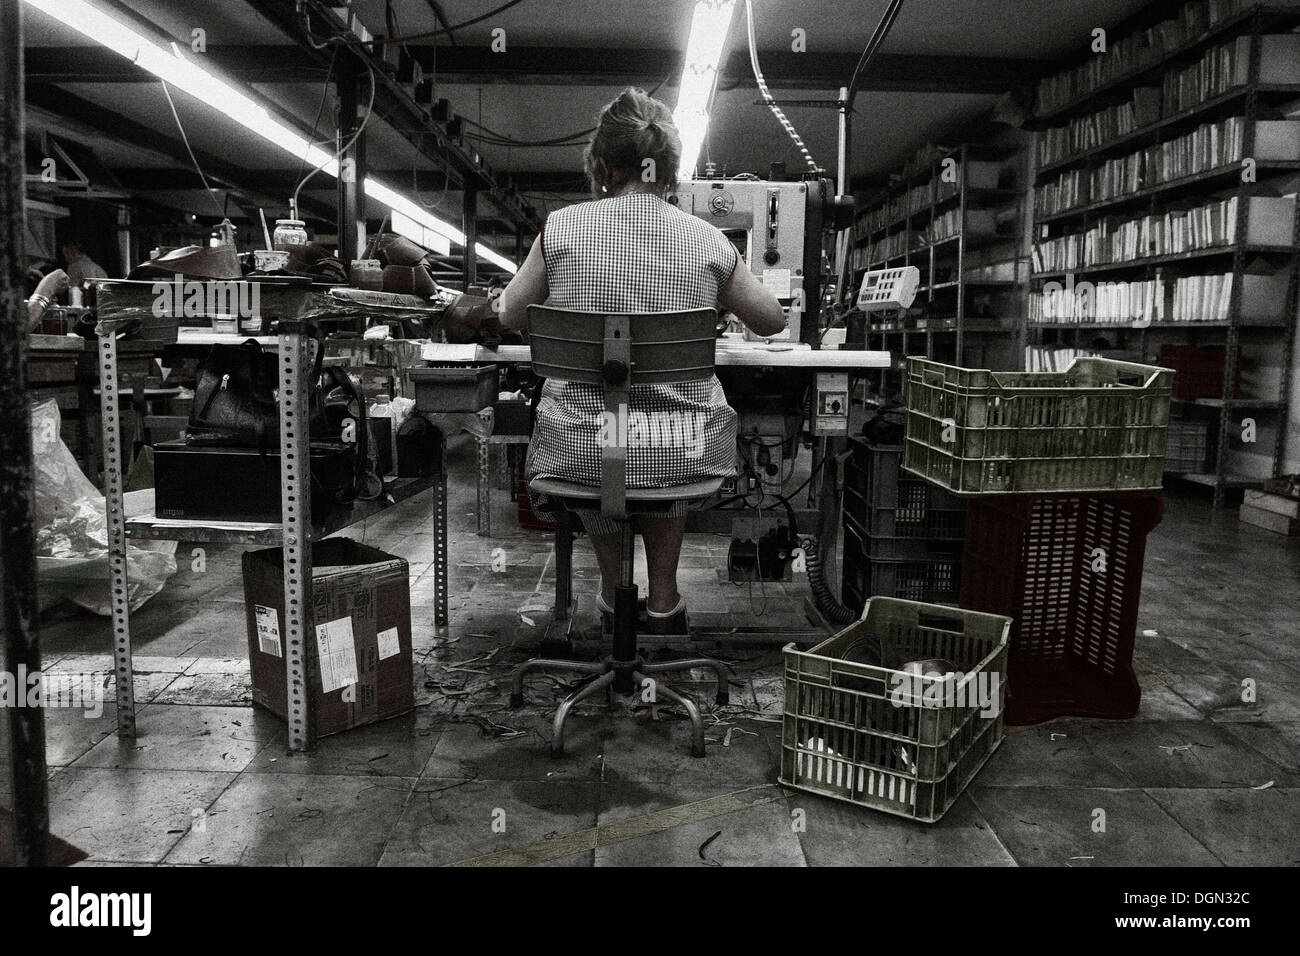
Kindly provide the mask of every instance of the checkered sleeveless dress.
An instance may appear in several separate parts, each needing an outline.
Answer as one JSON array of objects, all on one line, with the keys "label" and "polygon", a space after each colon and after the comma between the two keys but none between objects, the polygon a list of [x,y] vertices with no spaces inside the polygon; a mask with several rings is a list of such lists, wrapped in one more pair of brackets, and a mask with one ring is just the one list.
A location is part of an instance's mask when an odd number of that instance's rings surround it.
[{"label": "checkered sleeveless dress", "polygon": [[[713,308],[739,260],[735,249],[719,230],[651,193],[634,193],[576,204],[549,214],[541,237],[549,291],[548,306],[591,312],[652,312]],[[629,419],[685,422],[690,444],[665,448],[665,442],[628,441],[627,484],[633,488],[664,487],[735,474],[736,418],[715,375],[706,380],[668,385],[636,385],[631,388]],[[528,478],[541,477],[599,486],[604,403],[599,385],[547,380],[538,407],[526,466]],[[614,533],[615,524],[584,513],[582,520],[591,534]],[[554,505],[543,496],[533,495],[534,509],[544,518],[553,517]],[[684,503],[668,514],[684,515]]]}]

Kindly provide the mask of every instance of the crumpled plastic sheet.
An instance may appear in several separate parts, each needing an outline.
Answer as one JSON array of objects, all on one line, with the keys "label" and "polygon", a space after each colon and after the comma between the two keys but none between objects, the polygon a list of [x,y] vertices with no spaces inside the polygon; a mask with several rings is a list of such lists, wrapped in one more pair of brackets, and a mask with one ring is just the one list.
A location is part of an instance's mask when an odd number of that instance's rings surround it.
[{"label": "crumpled plastic sheet", "polygon": [[[108,536],[104,497],[82,473],[74,457],[60,438],[60,414],[53,399],[34,404],[31,410],[35,475],[34,518],[37,525],[36,546],[39,609],[43,610],[65,600],[104,617],[111,615]],[[133,612],[161,590],[170,576],[177,571],[174,541],[134,541],[127,544],[128,602]]]}]

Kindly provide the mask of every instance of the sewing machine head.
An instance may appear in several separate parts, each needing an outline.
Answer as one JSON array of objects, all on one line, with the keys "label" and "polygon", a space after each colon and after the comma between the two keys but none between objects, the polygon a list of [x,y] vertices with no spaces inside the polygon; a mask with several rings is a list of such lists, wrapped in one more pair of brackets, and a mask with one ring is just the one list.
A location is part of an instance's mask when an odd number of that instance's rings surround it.
[{"label": "sewing machine head", "polygon": [[734,243],[748,267],[781,302],[787,317],[787,331],[770,338],[781,341],[814,343],[817,337],[820,305],[823,230],[831,227],[835,206],[834,187],[830,180],[822,179],[794,182],[763,181],[755,179],[708,179],[681,182],[669,199],[682,209],[718,227]]}]

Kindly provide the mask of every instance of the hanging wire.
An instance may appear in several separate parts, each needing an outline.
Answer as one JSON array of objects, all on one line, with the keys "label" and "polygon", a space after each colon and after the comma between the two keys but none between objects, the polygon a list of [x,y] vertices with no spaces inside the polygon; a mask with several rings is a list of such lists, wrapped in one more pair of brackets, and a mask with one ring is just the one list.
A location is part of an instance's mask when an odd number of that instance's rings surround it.
[{"label": "hanging wire", "polygon": [[205,192],[216,208],[218,217],[224,218],[225,212],[221,204],[216,198],[192,149],[183,124],[180,119],[168,86],[165,80],[160,80],[166,98],[175,122],[190,159],[203,185]]},{"label": "hanging wire", "polygon": [[887,36],[902,5],[903,0],[891,0],[890,4],[877,25],[855,68],[847,87],[848,93],[848,102],[850,106],[856,94],[857,85],[867,65],[871,58]]},{"label": "hanging wire", "polygon": [[768,88],[759,65],[756,41],[752,0],[745,0],[746,4],[748,45],[751,64],[761,96],[778,121],[790,136],[799,150],[812,172],[817,172],[819,168],[796,129],[775,101]]},{"label": "hanging wire", "polygon": [[338,161],[357,140],[365,129],[371,117],[375,100],[377,82],[372,68],[366,63],[369,78],[370,92],[369,99],[363,119],[348,141],[341,146],[334,156],[325,160],[299,182],[292,196],[291,209],[296,216],[299,196],[305,184],[324,168],[330,161]]}]

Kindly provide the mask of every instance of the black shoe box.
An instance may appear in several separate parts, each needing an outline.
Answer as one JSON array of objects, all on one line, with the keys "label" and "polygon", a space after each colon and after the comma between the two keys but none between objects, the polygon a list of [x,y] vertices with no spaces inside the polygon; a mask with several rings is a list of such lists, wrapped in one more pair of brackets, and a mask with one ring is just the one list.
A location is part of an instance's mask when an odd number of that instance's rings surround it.
[{"label": "black shoe box", "polygon": [[[278,449],[260,450],[255,448],[194,446],[180,440],[154,445],[155,511],[157,518],[279,523],[282,519],[280,457]],[[310,496],[313,523],[322,523],[336,504],[328,489],[347,486],[353,471],[355,449],[349,444],[313,443],[311,450],[312,487]]]}]

